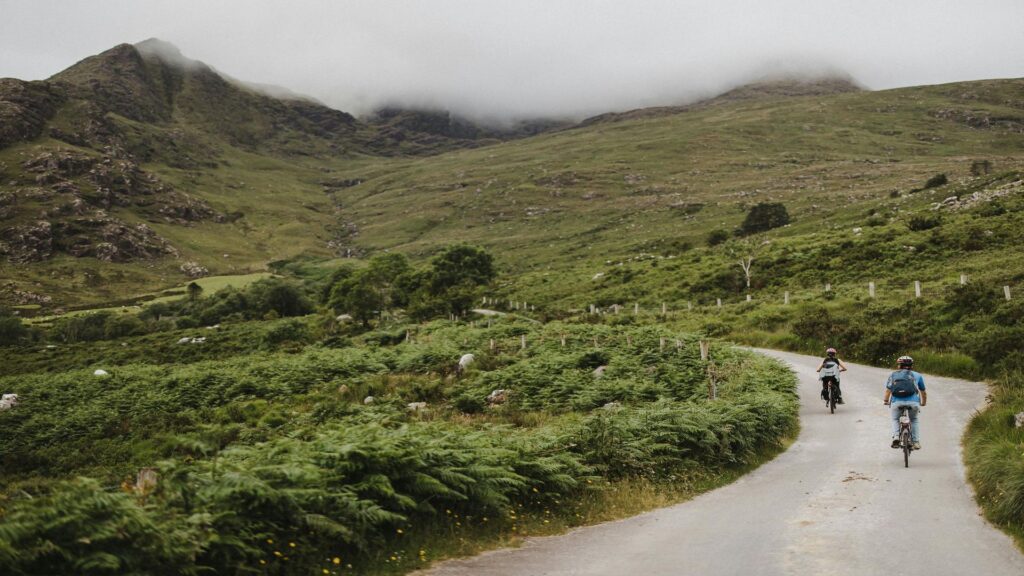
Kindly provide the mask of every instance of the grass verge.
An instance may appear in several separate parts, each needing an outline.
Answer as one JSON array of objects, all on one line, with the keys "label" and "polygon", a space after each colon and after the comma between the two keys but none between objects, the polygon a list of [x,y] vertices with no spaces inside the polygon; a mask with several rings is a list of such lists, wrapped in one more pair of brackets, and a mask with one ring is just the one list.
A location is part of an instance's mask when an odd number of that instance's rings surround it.
[{"label": "grass verge", "polygon": [[1024,372],[1004,375],[999,383],[992,386],[992,403],[969,423],[964,439],[964,450],[969,479],[975,487],[977,500],[989,521],[1002,529],[1013,538],[1019,549],[1024,550],[1024,427],[1015,426],[1015,414],[1024,411]]}]

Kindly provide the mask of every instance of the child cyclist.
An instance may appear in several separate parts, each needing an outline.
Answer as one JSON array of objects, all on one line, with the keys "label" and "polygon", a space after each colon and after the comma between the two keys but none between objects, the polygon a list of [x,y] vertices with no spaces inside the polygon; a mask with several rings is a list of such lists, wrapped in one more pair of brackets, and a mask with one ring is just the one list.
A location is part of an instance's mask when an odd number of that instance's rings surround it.
[{"label": "child cyclist", "polygon": [[839,376],[840,372],[847,370],[846,366],[837,358],[837,352],[835,348],[829,347],[826,351],[826,356],[817,369],[822,385],[821,395],[823,400],[827,400],[827,385],[830,380],[836,394],[836,402],[839,404],[844,404],[840,387],[840,381]]}]

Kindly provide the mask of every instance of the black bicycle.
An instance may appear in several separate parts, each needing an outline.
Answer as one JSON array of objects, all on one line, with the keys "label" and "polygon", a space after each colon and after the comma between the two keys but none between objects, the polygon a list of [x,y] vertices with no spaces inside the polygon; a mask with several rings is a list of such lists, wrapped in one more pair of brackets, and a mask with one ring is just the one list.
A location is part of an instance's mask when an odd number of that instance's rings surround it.
[{"label": "black bicycle", "polygon": [[837,381],[832,377],[826,377],[822,379],[826,386],[824,397],[826,407],[834,414],[838,398],[838,393],[836,387]]}]

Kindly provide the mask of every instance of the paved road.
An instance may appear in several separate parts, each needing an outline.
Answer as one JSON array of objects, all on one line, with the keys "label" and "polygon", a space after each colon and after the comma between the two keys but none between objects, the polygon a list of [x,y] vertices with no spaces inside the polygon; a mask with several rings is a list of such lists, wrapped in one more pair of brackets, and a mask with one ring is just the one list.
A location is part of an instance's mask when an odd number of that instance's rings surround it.
[{"label": "paved road", "polygon": [[819,359],[794,354],[765,351],[791,364],[800,377],[802,431],[797,441],[786,453],[736,482],[682,504],[623,520],[575,530],[562,536],[529,539],[521,548],[493,551],[470,559],[445,562],[427,573],[431,576],[724,575],[947,575],[1024,576],[1024,556],[1015,549],[1009,538],[983,521],[965,482],[959,443],[964,426],[986,394],[984,385],[952,379],[926,376],[930,403],[922,412],[922,450],[911,455],[911,468],[903,468],[902,453],[889,448],[888,412],[881,403],[886,370],[851,364],[842,381],[846,403],[832,416],[817,399],[819,390],[813,371]]}]

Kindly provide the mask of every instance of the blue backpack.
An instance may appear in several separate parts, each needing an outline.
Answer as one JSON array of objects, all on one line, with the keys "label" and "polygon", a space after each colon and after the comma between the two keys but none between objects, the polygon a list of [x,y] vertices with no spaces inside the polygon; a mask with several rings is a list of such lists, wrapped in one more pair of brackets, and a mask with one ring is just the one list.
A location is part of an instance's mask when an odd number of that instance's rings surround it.
[{"label": "blue backpack", "polygon": [[895,372],[891,376],[891,391],[892,395],[898,398],[905,398],[913,396],[919,391],[916,382],[916,378],[912,371],[908,370],[900,370]]}]

